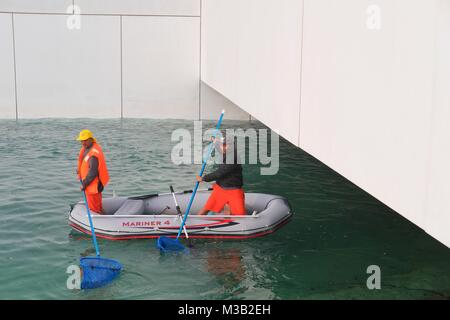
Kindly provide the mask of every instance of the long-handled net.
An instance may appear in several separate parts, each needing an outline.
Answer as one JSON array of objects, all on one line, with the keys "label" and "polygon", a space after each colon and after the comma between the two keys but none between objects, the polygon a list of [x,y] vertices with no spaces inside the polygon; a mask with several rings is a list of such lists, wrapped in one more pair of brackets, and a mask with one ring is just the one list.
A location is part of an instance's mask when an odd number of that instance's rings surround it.
[{"label": "long-handled net", "polygon": [[[157,248],[159,248],[162,253],[166,252],[187,251],[186,247],[178,240],[185,225],[186,219],[190,211],[196,193],[199,186],[199,182],[197,181],[194,189],[191,195],[189,203],[184,216],[181,224],[176,238],[174,239],[167,237],[162,236],[158,238],[157,243]],[[203,164],[199,174],[200,178],[202,176],[206,166],[207,161],[211,155],[214,142],[210,142],[209,151],[203,162]],[[216,137],[220,127],[225,111],[223,110],[219,118],[214,135],[214,139]]]},{"label": "long-handled net", "polygon": [[94,228],[88,203],[85,191],[83,191],[84,198],[88,215],[91,231],[93,242],[96,252],[96,257],[84,257],[80,259],[80,267],[82,272],[81,289],[89,289],[101,287],[109,283],[118,276],[123,266],[118,261],[101,257],[100,254],[96,237]]}]

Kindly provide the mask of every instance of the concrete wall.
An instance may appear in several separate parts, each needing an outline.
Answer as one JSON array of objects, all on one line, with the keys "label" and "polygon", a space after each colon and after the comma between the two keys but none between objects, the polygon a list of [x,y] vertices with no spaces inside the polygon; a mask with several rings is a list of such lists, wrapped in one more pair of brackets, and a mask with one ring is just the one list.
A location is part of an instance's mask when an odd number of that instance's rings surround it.
[{"label": "concrete wall", "polygon": [[204,0],[202,6],[202,80],[259,120],[275,130],[279,130],[280,134],[293,143],[298,145],[299,106],[300,100],[301,33],[302,17],[302,1],[292,0],[275,1],[247,0],[234,0],[214,1]]},{"label": "concrete wall", "polygon": [[419,226],[440,241],[450,247],[450,200],[448,182],[450,178],[448,138],[450,134],[450,45],[450,0],[203,0],[202,15],[203,38],[202,47],[202,80],[273,129],[280,129],[280,134],[317,158]]},{"label": "concrete wall", "polygon": [[200,119],[217,119],[219,116],[222,110],[226,109],[226,119],[231,120],[251,120],[251,116],[246,112],[239,108],[238,106],[218,92],[204,83],[203,81],[201,84],[201,98]]},{"label": "concrete wall", "polygon": [[71,30],[66,27],[67,16],[62,15],[14,14],[15,28],[17,75],[18,118],[54,117],[77,117],[84,116],[105,118],[112,117],[120,117],[121,111],[120,28],[120,17],[114,16],[83,16],[80,30]]},{"label": "concrete wall", "polygon": [[429,157],[427,169],[426,198],[425,215],[425,230],[449,246],[450,246],[450,236],[449,232],[450,220],[450,182],[450,171],[449,167],[450,161],[450,149],[449,145],[450,129],[450,33],[450,1],[446,0],[436,1],[436,9],[437,13],[434,18],[436,34],[435,34],[434,71],[433,105],[430,130],[431,140],[428,144],[428,151]]},{"label": "concrete wall", "polygon": [[248,115],[219,94],[213,99],[201,92],[200,80],[201,38],[200,0],[0,0],[0,118],[82,117],[111,118],[129,117],[148,118],[217,119],[216,110],[228,105],[227,113],[241,119],[248,119]]},{"label": "concrete wall", "polygon": [[380,30],[369,30],[365,23],[366,8],[374,1],[347,0],[342,3],[329,0],[306,1],[303,49],[302,98],[300,125],[300,146],[397,211],[403,214],[414,223],[423,226],[424,222],[428,160],[429,154],[428,146],[431,141],[430,123],[432,114],[435,26],[436,7],[433,1],[414,0],[378,1],[383,19]]},{"label": "concrete wall", "polygon": [[0,118],[6,118],[8,119],[16,117],[15,88],[14,67],[13,41],[12,24],[12,16],[8,14],[0,14],[0,37],[1,41],[0,50]]},{"label": "concrete wall", "polygon": [[187,16],[200,17],[200,0],[74,0],[75,5],[79,6],[84,14],[110,14],[133,15],[152,15],[181,16]]},{"label": "concrete wall", "polygon": [[0,12],[31,13],[43,13],[48,14],[63,13],[61,14],[67,13],[67,9],[73,4],[73,0],[0,0]]},{"label": "concrete wall", "polygon": [[[347,0],[343,3],[327,0],[305,2],[305,10],[300,127],[300,146],[450,247],[450,235],[442,226],[450,227],[450,218],[445,214],[450,208],[448,201],[443,197],[435,198],[442,186],[438,181],[444,176],[450,179],[450,170],[441,162],[438,175],[431,175],[437,166],[432,163],[447,153],[440,137],[443,133],[450,134],[449,119],[445,113],[449,106],[448,101],[449,91],[440,93],[436,90],[448,84],[448,74],[441,71],[450,58],[450,51],[445,46],[450,36],[449,28],[442,28],[436,24],[437,18],[442,22],[450,18],[447,1],[402,0],[392,1],[371,1]],[[381,30],[369,30],[365,24],[367,6],[376,2],[381,10]],[[445,122],[448,126],[443,130],[437,119]]]},{"label": "concrete wall", "polygon": [[123,17],[123,81],[124,117],[144,117],[151,114],[152,118],[164,118],[197,119],[199,114],[199,54],[200,49],[199,34],[200,22],[198,18],[174,17]]}]

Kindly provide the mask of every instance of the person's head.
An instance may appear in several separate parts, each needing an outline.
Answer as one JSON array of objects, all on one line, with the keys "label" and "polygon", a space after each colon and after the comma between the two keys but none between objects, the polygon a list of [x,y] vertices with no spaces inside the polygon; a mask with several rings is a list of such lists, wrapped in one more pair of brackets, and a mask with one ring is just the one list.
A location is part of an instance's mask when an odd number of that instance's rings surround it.
[{"label": "person's head", "polygon": [[89,130],[87,129],[80,131],[79,135],[76,140],[80,141],[83,147],[86,148],[90,148],[95,141],[96,143],[96,139],[93,136],[92,132]]},{"label": "person's head", "polygon": [[223,154],[227,154],[226,153],[229,148],[231,144],[231,140],[223,137],[221,137],[220,140],[220,150]]},{"label": "person's head", "polygon": [[226,153],[228,146],[228,145],[225,139],[222,138],[221,141],[220,146],[220,150],[223,154],[227,154]]},{"label": "person's head", "polygon": [[233,147],[234,149],[234,136],[229,136],[225,138],[223,137],[220,138],[220,149],[221,153],[226,154],[229,149],[230,151]]}]

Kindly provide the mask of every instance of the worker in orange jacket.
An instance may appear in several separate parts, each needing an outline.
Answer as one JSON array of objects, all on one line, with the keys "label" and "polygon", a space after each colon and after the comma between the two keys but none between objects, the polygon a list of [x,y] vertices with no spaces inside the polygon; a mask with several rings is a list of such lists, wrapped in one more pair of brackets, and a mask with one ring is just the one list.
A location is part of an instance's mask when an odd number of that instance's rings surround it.
[{"label": "worker in orange jacket", "polygon": [[81,179],[82,183],[81,190],[85,192],[90,210],[103,215],[102,198],[102,192],[109,180],[109,176],[104,154],[101,147],[96,141],[91,131],[86,129],[87,130],[82,130],[76,140],[81,141],[82,146],[79,153],[78,162],[78,168],[77,172],[79,180]]}]

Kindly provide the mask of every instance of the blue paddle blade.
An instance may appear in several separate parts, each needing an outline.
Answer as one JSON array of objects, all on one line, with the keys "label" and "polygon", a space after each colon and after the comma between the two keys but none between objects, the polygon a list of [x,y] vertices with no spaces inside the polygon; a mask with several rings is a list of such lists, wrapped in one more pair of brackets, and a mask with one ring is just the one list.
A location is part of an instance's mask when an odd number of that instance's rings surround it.
[{"label": "blue paddle blade", "polygon": [[117,261],[110,259],[99,257],[85,257],[80,259],[80,265],[82,273],[81,289],[91,289],[101,287],[107,284],[117,277],[122,269],[122,265]]},{"label": "blue paddle blade", "polygon": [[166,237],[159,237],[157,240],[157,248],[159,248],[161,252],[161,253],[170,252],[186,252],[189,250],[183,246],[179,241],[178,239],[173,239]]}]

